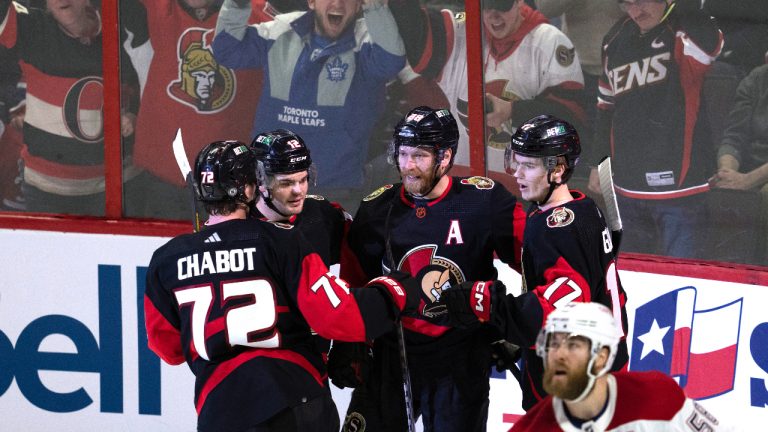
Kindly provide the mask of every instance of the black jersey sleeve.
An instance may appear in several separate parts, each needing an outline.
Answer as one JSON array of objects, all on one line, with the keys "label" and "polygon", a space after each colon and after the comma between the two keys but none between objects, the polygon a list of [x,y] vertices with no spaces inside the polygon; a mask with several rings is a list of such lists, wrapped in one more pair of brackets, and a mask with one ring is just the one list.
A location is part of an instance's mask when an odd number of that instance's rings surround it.
[{"label": "black jersey sleeve", "polygon": [[500,260],[519,272],[521,271],[521,256],[523,235],[526,219],[526,215],[521,205],[517,200],[502,184],[496,183],[493,190],[492,199],[492,224],[494,249]]}]

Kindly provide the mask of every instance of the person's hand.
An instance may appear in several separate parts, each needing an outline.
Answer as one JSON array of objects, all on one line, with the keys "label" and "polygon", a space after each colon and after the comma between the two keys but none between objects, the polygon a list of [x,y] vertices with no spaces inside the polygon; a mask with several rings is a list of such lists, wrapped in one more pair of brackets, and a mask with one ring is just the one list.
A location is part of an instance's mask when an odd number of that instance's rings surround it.
[{"label": "person's hand", "polygon": [[388,293],[392,301],[395,308],[401,315],[416,312],[419,307],[422,299],[432,302],[423,293],[419,282],[409,274],[398,271],[394,271],[388,275],[375,278],[366,284],[366,287],[377,287]]},{"label": "person's hand", "polygon": [[754,185],[749,174],[739,172],[729,168],[720,168],[715,175],[710,178],[709,182],[712,187],[727,189],[746,190],[752,189]]},{"label": "person's hand", "polygon": [[456,327],[467,327],[479,322],[483,323],[491,321],[493,311],[498,308],[506,295],[506,288],[502,281],[468,281],[451,287],[442,291],[440,301],[446,305],[450,324]]},{"label": "person's hand", "polygon": [[339,388],[355,388],[363,385],[368,378],[373,360],[372,348],[366,342],[354,342],[356,343],[334,341],[328,356],[328,375],[334,385]]},{"label": "person's hand", "polygon": [[492,128],[500,128],[503,124],[505,122],[511,119],[512,115],[512,108],[513,102],[508,100],[503,99],[489,93],[486,93],[486,104],[490,104],[490,106],[486,106],[486,125]]},{"label": "person's hand", "polygon": [[25,115],[25,110],[23,109],[16,112],[12,112],[9,123],[11,126],[20,131],[23,130],[23,126]]},{"label": "person's hand", "polygon": [[133,134],[135,129],[136,119],[136,115],[127,111],[126,113],[121,114],[121,133],[122,137],[127,137]]}]

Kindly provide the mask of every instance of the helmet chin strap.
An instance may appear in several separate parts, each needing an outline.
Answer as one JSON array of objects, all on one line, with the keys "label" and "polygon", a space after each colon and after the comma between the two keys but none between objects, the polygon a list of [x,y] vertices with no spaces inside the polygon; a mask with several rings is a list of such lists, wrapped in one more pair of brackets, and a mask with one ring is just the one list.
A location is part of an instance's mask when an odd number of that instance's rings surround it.
[{"label": "helmet chin strap", "polygon": [[286,218],[290,218],[290,215],[284,213],[277,209],[273,202],[270,189],[266,188],[267,189],[267,193],[265,194],[260,192],[260,194],[262,198],[267,206],[269,208],[280,215]]},{"label": "helmet chin strap", "polygon": [[610,368],[610,364],[606,364],[601,370],[596,373],[593,373],[592,370],[596,360],[597,356],[593,354],[587,366],[587,371],[588,380],[587,384],[584,389],[579,396],[573,399],[565,399],[569,402],[579,402],[583,400],[590,394],[594,387],[597,378],[601,376],[606,374]]},{"label": "helmet chin strap", "polygon": [[595,382],[597,377],[603,373],[596,375],[592,373],[592,366],[594,365],[595,357],[593,357],[588,364],[587,367],[588,382],[584,389],[579,396],[573,399],[565,399],[569,402],[579,402],[585,399],[591,392],[594,387]]},{"label": "helmet chin strap", "polygon": [[547,173],[547,177],[549,185],[549,189],[547,193],[543,199],[539,201],[535,201],[536,205],[540,207],[544,206],[546,204],[556,188],[563,183],[556,183],[551,181],[551,176],[555,169],[549,169]]}]

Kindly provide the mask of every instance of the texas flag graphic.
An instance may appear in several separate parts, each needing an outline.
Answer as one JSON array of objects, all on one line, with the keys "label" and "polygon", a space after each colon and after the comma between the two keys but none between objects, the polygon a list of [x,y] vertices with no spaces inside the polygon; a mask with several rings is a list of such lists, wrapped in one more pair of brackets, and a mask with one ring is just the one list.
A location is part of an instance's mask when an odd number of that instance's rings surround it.
[{"label": "texas flag graphic", "polygon": [[688,396],[694,399],[703,399],[729,392],[733,389],[743,298],[705,310],[695,310],[696,288],[684,287],[661,296],[636,309],[630,364],[630,371],[658,370],[676,378]]}]

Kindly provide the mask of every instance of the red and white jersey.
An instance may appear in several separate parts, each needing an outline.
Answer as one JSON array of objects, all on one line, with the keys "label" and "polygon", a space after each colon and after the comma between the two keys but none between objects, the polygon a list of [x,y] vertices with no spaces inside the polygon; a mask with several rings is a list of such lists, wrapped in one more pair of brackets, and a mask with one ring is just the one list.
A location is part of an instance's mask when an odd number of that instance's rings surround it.
[{"label": "red and white jersey", "polygon": [[[545,16],[523,4],[522,11],[523,21],[517,31],[502,40],[493,40],[486,34],[483,52],[485,91],[494,95],[514,102],[512,118],[501,127],[490,131],[486,141],[488,145],[488,166],[492,171],[504,172],[503,153],[515,126],[542,112],[551,112],[570,119],[583,117],[583,110],[577,103],[577,92],[583,89],[583,77],[578,56],[572,43],[564,33],[548,23]],[[432,22],[438,18],[433,14],[424,14],[430,34],[426,39],[427,44],[419,61],[412,64],[414,71],[427,74],[438,65],[443,65],[435,79],[449,101],[451,110],[466,127],[460,129],[460,139],[455,164],[469,166],[468,123],[468,85],[466,49],[466,28],[465,12],[455,13],[448,10],[441,10],[442,23]],[[409,37],[411,31],[404,36],[407,51],[411,49]],[[394,14],[399,26],[400,17]],[[440,35],[439,28],[444,30]]]},{"label": "red and white jersey", "polygon": [[608,387],[608,400],[603,412],[593,419],[583,422],[579,420],[572,420],[562,399],[550,396],[532,408],[510,429],[515,432],[534,431],[554,431],[577,432],[589,431],[634,432],[681,432],[708,431],[713,432],[734,430],[730,426],[724,425],[714,416],[693,400],[686,397],[683,391],[673,379],[657,371],[649,372],[617,372],[606,376]]}]

